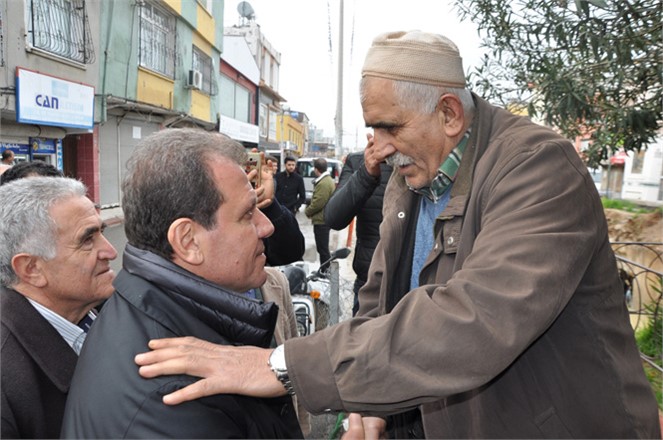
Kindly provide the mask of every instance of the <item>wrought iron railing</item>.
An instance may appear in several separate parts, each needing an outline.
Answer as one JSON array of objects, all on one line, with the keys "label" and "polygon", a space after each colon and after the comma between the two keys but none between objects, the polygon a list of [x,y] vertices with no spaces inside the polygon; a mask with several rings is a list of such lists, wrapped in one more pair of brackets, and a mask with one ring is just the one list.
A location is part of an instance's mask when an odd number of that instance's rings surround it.
[{"label": "wrought iron railing", "polygon": [[652,311],[647,305],[654,305],[661,302],[661,295],[660,288],[663,277],[663,243],[647,242],[613,242],[612,246],[617,258],[619,271],[624,285],[626,300],[633,319],[633,325],[636,330],[644,324],[643,320],[652,316]]},{"label": "wrought iron railing", "polygon": [[[663,303],[663,243],[653,242],[613,242],[612,246],[616,256],[619,273],[624,285],[625,297],[631,317],[631,322],[636,332],[641,331],[648,326],[655,325],[654,332],[661,333],[661,319]],[[663,352],[654,357],[641,352],[641,356],[646,365],[650,379],[655,375],[652,381],[656,389],[663,387]]]},{"label": "wrought iron railing", "polygon": [[86,10],[85,0],[31,0],[30,5],[30,20],[28,24],[28,30],[30,41],[32,46],[71,60],[85,64],[92,64],[95,60],[95,54],[89,22]]}]

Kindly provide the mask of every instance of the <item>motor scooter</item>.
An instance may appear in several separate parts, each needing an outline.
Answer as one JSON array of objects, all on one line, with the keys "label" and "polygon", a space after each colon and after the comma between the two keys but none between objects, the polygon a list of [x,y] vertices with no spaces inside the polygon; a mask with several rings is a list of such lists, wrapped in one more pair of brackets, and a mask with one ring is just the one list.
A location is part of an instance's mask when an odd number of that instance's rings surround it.
[{"label": "motor scooter", "polygon": [[[299,336],[307,336],[328,326],[330,312],[330,285],[329,274],[321,273],[319,268],[309,273],[308,263],[302,261],[285,266],[281,269],[288,279]],[[351,251],[348,247],[331,252],[331,258],[320,266],[324,266],[335,260],[347,258]]]}]

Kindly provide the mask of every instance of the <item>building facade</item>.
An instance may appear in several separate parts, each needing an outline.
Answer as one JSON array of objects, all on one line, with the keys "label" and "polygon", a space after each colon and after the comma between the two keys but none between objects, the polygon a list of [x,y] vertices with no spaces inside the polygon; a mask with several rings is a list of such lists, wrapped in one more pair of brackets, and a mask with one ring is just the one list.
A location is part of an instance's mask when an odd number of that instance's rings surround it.
[{"label": "building facade", "polygon": [[99,74],[100,34],[100,2],[77,0],[11,0],[0,2],[0,150],[11,149],[18,161],[42,160],[55,166],[69,176],[81,179],[87,186],[91,200],[99,202],[97,122],[97,86]]},{"label": "building facade", "polygon": [[280,145],[281,149],[290,151],[288,152],[297,157],[303,156],[306,149],[306,141],[308,137],[308,118],[305,113],[289,110],[284,110],[277,115],[277,131],[276,138]]},{"label": "building facade", "polygon": [[663,136],[659,135],[654,143],[648,145],[646,150],[638,152],[631,152],[624,158],[624,181],[621,193],[621,197],[625,199],[651,202],[659,205],[663,205]]},{"label": "building facade", "polygon": [[246,22],[238,26],[224,28],[224,36],[242,36],[246,41],[250,51],[258,67],[260,74],[257,103],[259,136],[259,149],[264,151],[281,148],[277,134],[278,117],[281,112],[282,104],[285,100],[278,92],[281,54],[277,51],[260,31],[260,27],[252,17]]},{"label": "building facade", "polygon": [[258,112],[258,102],[260,75],[258,67],[251,53],[247,42],[243,36],[224,35],[224,48],[221,59],[220,108],[220,122],[219,131],[240,142],[247,148],[258,148],[259,143]]},{"label": "building facade", "polygon": [[114,206],[120,203],[121,194],[120,187],[126,162],[138,142],[144,137],[160,129],[174,127],[195,127],[217,131],[220,117],[219,98],[220,69],[219,63],[222,46],[223,1],[169,0],[116,1],[101,1],[101,51],[99,71],[99,113],[100,201],[103,206]]}]

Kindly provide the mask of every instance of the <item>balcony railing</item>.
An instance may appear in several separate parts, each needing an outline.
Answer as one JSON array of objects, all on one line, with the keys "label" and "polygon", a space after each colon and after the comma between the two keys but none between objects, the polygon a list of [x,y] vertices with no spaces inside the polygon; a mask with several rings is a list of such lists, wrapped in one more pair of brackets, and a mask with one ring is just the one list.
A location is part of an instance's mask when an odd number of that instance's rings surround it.
[{"label": "balcony railing", "polygon": [[31,0],[30,5],[30,19],[28,32],[31,46],[83,64],[92,64],[95,60],[94,46],[91,36],[90,27],[86,9],[85,0]]}]

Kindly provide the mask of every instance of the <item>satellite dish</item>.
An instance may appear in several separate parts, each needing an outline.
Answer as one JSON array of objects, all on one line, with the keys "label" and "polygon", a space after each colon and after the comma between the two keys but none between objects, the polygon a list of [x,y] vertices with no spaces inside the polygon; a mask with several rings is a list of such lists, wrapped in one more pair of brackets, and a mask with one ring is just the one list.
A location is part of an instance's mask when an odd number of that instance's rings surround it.
[{"label": "satellite dish", "polygon": [[242,1],[238,4],[237,9],[240,15],[244,18],[249,19],[249,20],[254,18],[255,14],[255,12],[252,6],[246,1]]}]

